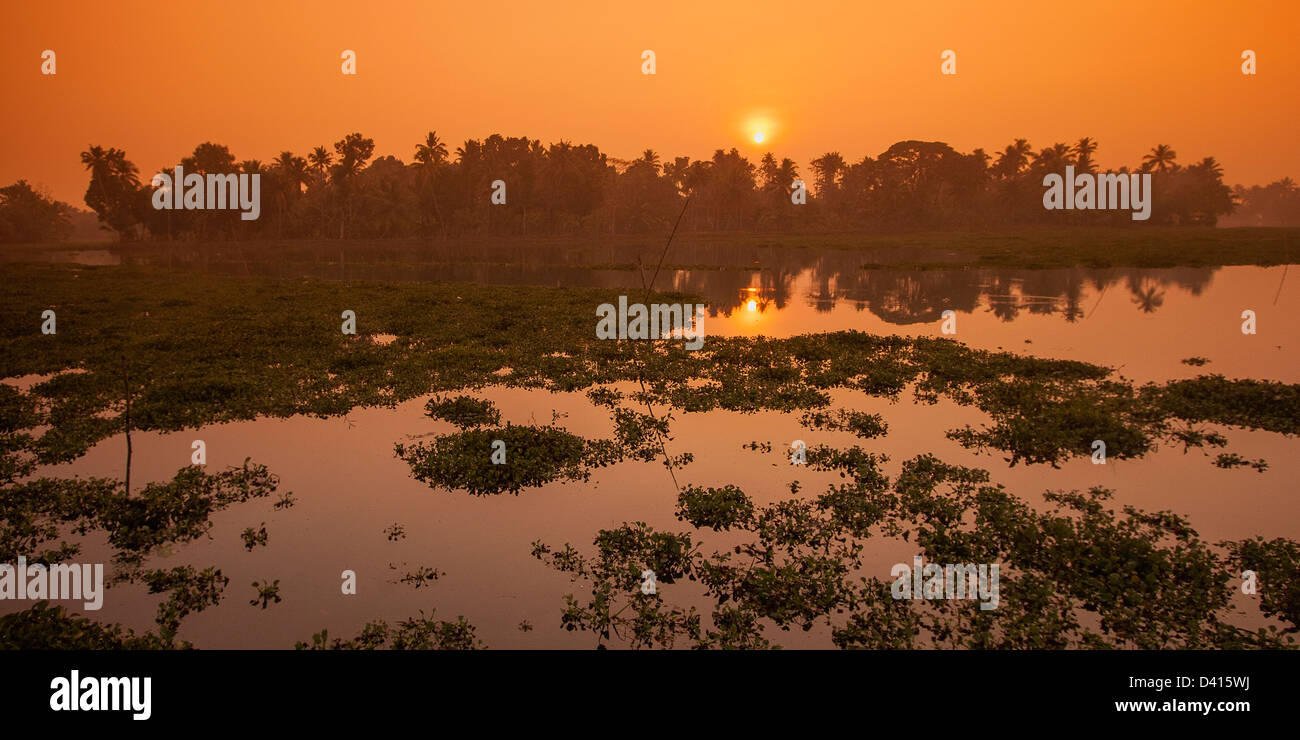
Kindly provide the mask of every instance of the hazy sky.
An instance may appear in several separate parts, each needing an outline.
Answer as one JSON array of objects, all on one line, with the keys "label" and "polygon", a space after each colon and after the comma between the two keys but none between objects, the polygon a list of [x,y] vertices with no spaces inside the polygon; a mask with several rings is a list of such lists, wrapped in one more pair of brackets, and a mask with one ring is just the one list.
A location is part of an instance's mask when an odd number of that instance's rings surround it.
[{"label": "hazy sky", "polygon": [[[642,149],[701,158],[733,145],[757,158],[767,149],[801,164],[831,149],[854,161],[904,139],[941,140],[964,152],[980,146],[992,152],[1023,136],[1036,148],[1089,135],[1100,141],[1100,166],[1133,165],[1155,143],[1171,144],[1185,164],[1212,154],[1224,165],[1228,183],[1262,183],[1288,175],[1300,179],[1300,146],[1296,139],[1300,89],[1300,2],[870,2],[654,1],[442,2],[347,0],[258,2],[6,2],[0,12],[0,185],[22,178],[46,186],[57,198],[81,205],[88,178],[77,155],[91,144],[123,148],[144,176],[174,163],[204,140],[227,144],[238,158],[268,161],[285,148],[300,154],[356,130],[376,140],[376,154],[409,159],[425,132],[435,129],[450,147],[491,133],[595,144],[613,157],[634,158]],[[1258,75],[1246,77],[1239,69],[1244,48],[1258,53]],[[940,53],[947,48],[957,52],[957,75],[940,75]],[[340,53],[356,50],[358,75],[342,76]],[[42,50],[57,52],[57,75],[40,74]],[[640,74],[642,50],[657,52],[657,75]],[[766,120],[764,145],[751,142],[756,120]]]}]

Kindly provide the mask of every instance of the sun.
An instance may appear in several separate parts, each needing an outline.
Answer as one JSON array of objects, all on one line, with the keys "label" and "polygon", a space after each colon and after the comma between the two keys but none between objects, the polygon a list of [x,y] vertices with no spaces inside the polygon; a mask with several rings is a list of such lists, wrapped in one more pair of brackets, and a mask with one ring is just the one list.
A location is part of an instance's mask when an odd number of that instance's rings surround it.
[{"label": "sun", "polygon": [[752,137],[754,142],[760,144],[764,142],[765,138],[764,132],[760,131],[754,132]]}]

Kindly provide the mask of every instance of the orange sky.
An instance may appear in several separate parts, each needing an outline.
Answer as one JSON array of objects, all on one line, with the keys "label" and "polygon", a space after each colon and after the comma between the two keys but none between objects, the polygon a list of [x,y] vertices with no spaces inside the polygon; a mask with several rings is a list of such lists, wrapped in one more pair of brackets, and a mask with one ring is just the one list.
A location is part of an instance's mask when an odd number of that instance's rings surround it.
[{"label": "orange sky", "polygon": [[[227,144],[239,159],[269,160],[284,148],[300,154],[356,130],[375,139],[377,152],[408,160],[425,132],[434,128],[450,146],[493,133],[596,144],[613,157],[633,158],[649,146],[664,156],[708,157],[715,148],[736,146],[757,157],[768,148],[801,164],[832,148],[853,161],[907,138],[945,141],[963,152],[981,146],[993,151],[1022,136],[1037,148],[1087,135],[1099,140],[1102,167],[1134,164],[1154,143],[1170,143],[1185,163],[1212,154],[1224,164],[1227,182],[1262,183],[1287,175],[1300,178],[1298,2],[949,2],[579,1],[450,3],[344,0],[301,2],[7,2],[0,10],[0,185],[22,178],[46,186],[57,198],[81,205],[87,180],[77,154],[91,144],[123,148],[145,175],[175,162],[205,140]],[[746,121],[761,114],[773,121],[762,148],[752,143]],[[1239,72],[1243,48],[1257,51],[1260,71],[1253,78]],[[940,51],[957,51],[958,75],[940,76]],[[340,74],[341,50],[358,52],[358,76]],[[640,74],[642,49],[657,52],[658,75]],[[57,52],[57,75],[40,75],[41,52]]]}]

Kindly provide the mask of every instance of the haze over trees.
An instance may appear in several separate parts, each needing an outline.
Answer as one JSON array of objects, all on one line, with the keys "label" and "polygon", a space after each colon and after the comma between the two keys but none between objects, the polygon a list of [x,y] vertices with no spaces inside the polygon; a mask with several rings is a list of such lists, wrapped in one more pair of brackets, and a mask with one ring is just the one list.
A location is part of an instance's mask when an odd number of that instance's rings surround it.
[{"label": "haze over trees", "polygon": [[67,204],[54,200],[44,193],[38,191],[24,180],[20,180],[14,184],[0,189],[0,242],[37,242],[58,241],[67,237],[73,230],[71,218],[74,210]]},{"label": "haze over trees", "polygon": [[1249,188],[1239,185],[1233,187],[1233,196],[1239,205],[1229,219],[1224,219],[1224,225],[1243,226],[1300,226],[1300,187],[1288,177],[1264,186],[1256,185]]},{"label": "haze over trees", "polygon": [[[1043,176],[1073,166],[1076,172],[1096,172],[1097,142],[1087,136],[1072,144],[1059,143],[1037,150],[1020,138],[999,151],[962,153],[941,142],[899,141],[877,156],[850,162],[836,151],[815,158],[804,171],[793,160],[768,153],[754,163],[736,149],[717,149],[709,159],[667,158],[650,149],[631,161],[609,157],[595,146],[495,135],[451,148],[432,131],[413,148],[409,163],[391,155],[374,158],[375,141],[355,132],[329,146],[318,146],[304,156],[285,150],[269,162],[239,159],[224,145],[206,141],[178,163],[188,173],[261,174],[261,218],[243,222],[235,211],[153,209],[153,189],[121,149],[93,146],[80,156],[91,177],[85,198],[104,226],[126,239],[299,238],[374,238],[488,235],[588,236],[666,233],[691,199],[680,228],[689,232],[784,232],[991,229],[1031,225],[1214,225],[1239,205],[1255,218],[1249,225],[1272,225],[1296,217],[1296,187],[1289,179],[1264,187],[1230,189],[1223,181],[1223,169],[1212,156],[1184,165],[1170,146],[1158,144],[1130,171],[1153,174],[1154,202],[1150,221],[1134,223],[1128,210],[1050,212],[1042,206]],[[506,183],[506,204],[491,203],[492,182]],[[807,205],[791,203],[796,181],[807,183]]]}]

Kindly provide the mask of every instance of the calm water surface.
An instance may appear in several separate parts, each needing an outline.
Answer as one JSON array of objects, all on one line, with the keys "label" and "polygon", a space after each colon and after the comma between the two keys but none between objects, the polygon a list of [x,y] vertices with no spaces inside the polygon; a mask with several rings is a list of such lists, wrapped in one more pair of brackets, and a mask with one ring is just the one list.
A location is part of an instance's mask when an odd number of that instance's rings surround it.
[{"label": "calm water surface", "polygon": [[[326,627],[332,636],[351,637],[370,619],[398,620],[435,609],[439,618],[467,617],[490,647],[591,647],[595,638],[559,628],[563,595],[582,589],[528,556],[534,540],[588,550],[595,531],[635,520],[669,530],[688,529],[674,518],[675,488],[659,464],[630,462],[595,472],[589,483],[557,483],[512,496],[478,498],[430,488],[412,479],[392,445],[455,431],[452,425],[423,416],[425,397],[388,409],[367,409],[329,420],[300,417],[214,425],[175,434],[134,433],[133,481],[164,480],[189,461],[191,440],[207,442],[209,471],[251,458],[270,467],[299,503],[288,511],[274,511],[267,499],[215,514],[212,538],[177,548],[151,565],[216,565],[231,579],[223,605],[190,617],[180,633],[201,647],[284,648]],[[722,251],[726,254],[677,254],[668,261],[693,267],[663,272],[658,286],[704,295],[711,303],[705,333],[722,336],[784,336],[846,329],[913,336],[939,336],[942,311],[957,312],[957,339],[972,346],[1104,364],[1139,382],[1209,374],[1299,382],[1300,289],[1277,268],[866,271],[860,265],[886,257],[830,250]],[[948,403],[917,405],[906,391],[898,403],[840,390],[834,406],[882,413],[890,434],[862,446],[889,455],[891,475],[903,460],[922,453],[991,470],[994,480],[1039,507],[1043,491],[1104,485],[1117,491],[1116,503],[1183,513],[1208,541],[1256,536],[1300,538],[1300,443],[1274,433],[1227,430],[1232,452],[1269,461],[1269,471],[1219,470],[1202,453],[1166,447],[1143,459],[1098,466],[1083,458],[1056,468],[1007,464],[999,455],[977,455],[944,438],[945,430],[985,422],[982,412]],[[676,473],[681,484],[739,485],[759,504],[789,497],[788,483],[800,479],[804,496],[815,496],[838,476],[791,467],[784,456],[791,440],[846,446],[861,442],[851,435],[804,430],[795,414],[718,412],[676,415],[670,453],[693,452],[696,461]],[[236,274],[305,275],[324,278],[476,281],[493,283],[640,288],[640,271],[562,265],[558,255],[501,255],[497,264],[389,264],[394,255],[313,254],[293,264],[262,263],[255,257],[123,255],[106,250],[58,259],[99,264],[138,260]],[[492,400],[513,423],[546,423],[558,412],[561,426],[586,437],[609,437],[613,424],[582,395],[496,388],[472,394]],[[158,600],[135,587],[111,590],[98,618],[150,629]],[[122,476],[125,443],[121,437],[104,441],[75,463],[49,468],[49,474]],[[891,565],[915,553],[906,542],[872,539],[867,552],[870,573],[886,579]],[[252,580],[280,579],[283,602],[264,610],[250,606]],[[448,574],[421,590],[392,582],[423,565]],[[787,646],[830,646],[825,634],[768,633]],[[266,522],[270,545],[247,553],[238,533]],[[667,600],[703,606],[689,584],[659,585]],[[635,264],[635,254],[586,255],[589,264]],[[358,595],[341,595],[339,573],[347,568],[358,573]],[[1258,334],[1241,334],[1241,312],[1248,309],[1257,314]],[[407,538],[390,543],[382,530],[398,522]],[[91,537],[83,559],[102,556],[102,542]],[[772,443],[773,453],[741,448],[752,441]],[[1210,361],[1199,369],[1179,362],[1195,355]],[[716,535],[706,542],[725,548],[730,540]],[[525,634],[516,627],[525,618],[535,629]]]}]

